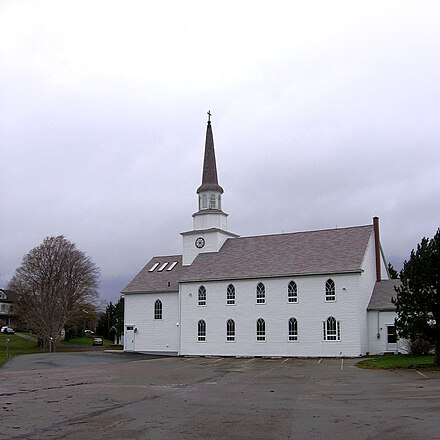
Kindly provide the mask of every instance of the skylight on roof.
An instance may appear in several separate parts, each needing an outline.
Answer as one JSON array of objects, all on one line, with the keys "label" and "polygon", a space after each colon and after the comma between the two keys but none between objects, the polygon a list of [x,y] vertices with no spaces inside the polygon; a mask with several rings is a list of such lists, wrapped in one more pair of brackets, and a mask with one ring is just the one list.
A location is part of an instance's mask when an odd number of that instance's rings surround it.
[{"label": "skylight on roof", "polygon": [[149,272],[153,272],[159,265],[161,263],[157,262],[149,269]]},{"label": "skylight on roof", "polygon": [[168,271],[174,270],[173,269],[178,263],[179,262],[175,261],[167,268],[167,272]]},{"label": "skylight on roof", "polygon": [[163,271],[168,264],[168,262],[163,263],[159,268],[158,271],[159,272]]}]

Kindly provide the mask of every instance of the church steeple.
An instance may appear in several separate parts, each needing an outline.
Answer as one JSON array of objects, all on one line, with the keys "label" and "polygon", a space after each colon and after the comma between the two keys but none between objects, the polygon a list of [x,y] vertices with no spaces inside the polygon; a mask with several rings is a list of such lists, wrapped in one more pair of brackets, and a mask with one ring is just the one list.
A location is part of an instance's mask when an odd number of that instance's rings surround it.
[{"label": "church steeple", "polygon": [[218,183],[217,171],[213,137],[210,117],[212,116],[209,110],[208,112],[208,118],[206,134],[203,170],[201,186],[196,191],[199,196],[199,212],[209,210],[214,210],[221,211],[221,196],[224,192],[222,187]]},{"label": "church steeple", "polygon": [[208,118],[206,134],[204,157],[203,171],[202,178],[202,184],[197,190],[197,194],[207,191],[213,191],[218,192],[221,194],[224,192],[222,187],[218,183],[216,161],[213,137],[211,123],[210,119],[211,115],[210,111],[208,111]]},{"label": "church steeple", "polygon": [[181,233],[183,237],[183,244],[182,263],[184,266],[192,264],[194,260],[200,253],[211,252],[218,252],[228,238],[239,236],[227,231],[227,220],[228,214],[222,211],[221,200],[223,189],[218,183],[217,171],[213,137],[210,117],[212,113],[208,112],[208,120],[206,134],[202,180],[201,186],[197,189],[198,199],[198,211],[193,214],[193,230]]}]

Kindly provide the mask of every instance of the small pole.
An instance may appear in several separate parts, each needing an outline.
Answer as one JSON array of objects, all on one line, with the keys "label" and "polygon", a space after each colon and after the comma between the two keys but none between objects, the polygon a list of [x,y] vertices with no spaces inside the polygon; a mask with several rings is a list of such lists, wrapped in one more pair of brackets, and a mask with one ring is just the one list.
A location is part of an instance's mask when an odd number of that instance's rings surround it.
[{"label": "small pole", "polygon": [[9,359],[9,344],[10,340],[8,337],[6,341],[7,345],[7,359]]}]

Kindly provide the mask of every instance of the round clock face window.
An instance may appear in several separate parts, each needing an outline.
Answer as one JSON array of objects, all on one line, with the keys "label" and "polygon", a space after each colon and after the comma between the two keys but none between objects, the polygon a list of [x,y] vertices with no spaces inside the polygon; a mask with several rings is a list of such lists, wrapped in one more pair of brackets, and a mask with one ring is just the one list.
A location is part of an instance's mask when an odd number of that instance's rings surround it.
[{"label": "round clock face window", "polygon": [[200,249],[201,248],[203,248],[205,244],[205,242],[204,238],[200,237],[198,237],[195,242],[195,246]]}]

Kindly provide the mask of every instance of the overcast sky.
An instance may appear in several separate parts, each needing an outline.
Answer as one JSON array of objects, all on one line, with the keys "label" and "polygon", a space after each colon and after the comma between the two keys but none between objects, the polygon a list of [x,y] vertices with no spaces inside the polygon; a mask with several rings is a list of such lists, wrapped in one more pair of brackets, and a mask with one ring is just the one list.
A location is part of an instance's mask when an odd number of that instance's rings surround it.
[{"label": "overcast sky", "polygon": [[196,188],[200,186],[207,113],[211,109],[219,179],[224,189],[223,208],[229,215],[229,230],[243,236],[370,224],[374,215],[380,216],[382,245],[386,256],[398,269],[424,235],[432,238],[440,224],[440,5],[439,1],[274,1],[268,2],[248,1],[12,1],[0,0],[0,287],[5,287],[25,254],[48,236],[63,234],[94,260],[102,272],[101,296],[116,300],[120,291],[153,255],[181,253],[181,232],[192,229],[192,213],[197,210]]}]

